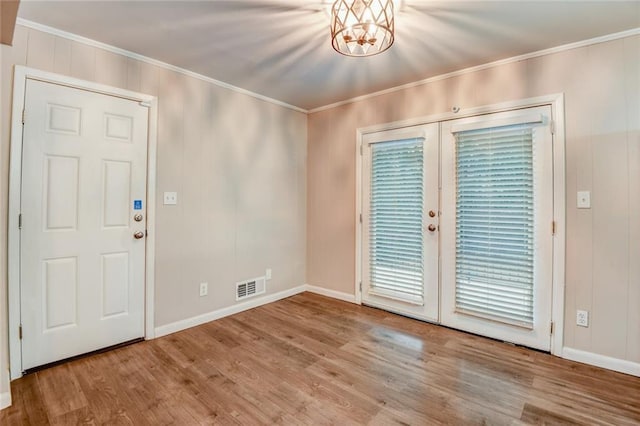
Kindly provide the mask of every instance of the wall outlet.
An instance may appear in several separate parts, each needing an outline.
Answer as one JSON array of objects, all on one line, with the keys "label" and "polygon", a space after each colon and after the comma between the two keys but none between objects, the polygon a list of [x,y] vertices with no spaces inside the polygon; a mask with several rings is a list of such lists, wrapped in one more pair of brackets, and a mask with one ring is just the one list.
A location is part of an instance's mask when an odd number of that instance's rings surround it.
[{"label": "wall outlet", "polygon": [[200,283],[199,292],[199,296],[202,297],[207,295],[208,293],[208,283]]},{"label": "wall outlet", "polygon": [[577,326],[588,327],[589,323],[589,315],[588,311],[582,310],[577,310],[576,322]]},{"label": "wall outlet", "polygon": [[272,271],[270,268],[266,269],[265,278],[265,279],[270,280],[272,277]]},{"label": "wall outlet", "polygon": [[177,192],[164,192],[163,197],[164,205],[176,205],[177,203]]}]

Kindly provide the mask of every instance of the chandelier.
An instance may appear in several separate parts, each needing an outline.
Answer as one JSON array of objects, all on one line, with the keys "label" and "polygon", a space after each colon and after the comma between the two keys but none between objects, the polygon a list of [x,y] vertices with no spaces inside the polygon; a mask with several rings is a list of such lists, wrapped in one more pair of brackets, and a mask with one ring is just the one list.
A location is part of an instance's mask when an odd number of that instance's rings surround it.
[{"label": "chandelier", "polygon": [[392,0],[336,0],[333,4],[331,12],[331,29],[332,47],[338,52],[347,56],[371,56],[387,50],[394,42],[394,8]]}]

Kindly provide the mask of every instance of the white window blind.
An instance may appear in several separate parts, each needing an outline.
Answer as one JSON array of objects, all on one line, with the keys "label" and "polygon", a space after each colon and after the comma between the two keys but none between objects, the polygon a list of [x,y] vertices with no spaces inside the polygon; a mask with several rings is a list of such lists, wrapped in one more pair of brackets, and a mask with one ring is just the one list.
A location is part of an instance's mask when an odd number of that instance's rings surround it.
[{"label": "white window blind", "polygon": [[525,124],[466,131],[455,133],[456,147],[456,311],[528,328],[533,328],[534,260],[534,199],[533,176],[533,127]]},{"label": "white window blind", "polygon": [[372,144],[370,211],[370,231],[369,236],[371,293],[419,304],[423,304],[423,268],[424,262],[423,255],[423,138],[413,138]]}]

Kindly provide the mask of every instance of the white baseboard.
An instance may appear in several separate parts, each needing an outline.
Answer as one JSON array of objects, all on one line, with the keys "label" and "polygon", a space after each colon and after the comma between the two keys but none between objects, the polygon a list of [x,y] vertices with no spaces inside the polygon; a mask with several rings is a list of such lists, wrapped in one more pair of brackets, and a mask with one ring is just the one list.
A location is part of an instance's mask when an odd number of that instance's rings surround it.
[{"label": "white baseboard", "polygon": [[338,291],[315,286],[307,284],[305,285],[306,291],[317,294],[348,302],[352,303],[356,303],[355,295]]},{"label": "white baseboard", "polygon": [[160,337],[180,331],[212,321],[269,303],[307,291],[355,304],[355,295],[350,294],[311,285],[304,284],[297,287],[261,297],[252,300],[227,307],[189,318],[164,325],[155,328],[155,338]]},{"label": "white baseboard", "polygon": [[620,359],[571,348],[565,346],[562,351],[562,357],[566,359],[596,366],[616,371],[623,373],[640,377],[640,363]]},{"label": "white baseboard", "polygon": [[274,302],[281,299],[295,295],[306,291],[306,285],[301,285],[297,287],[261,297],[248,301],[213,311],[193,317],[160,326],[155,328],[155,338],[174,333],[183,330],[231,315],[266,304]]},{"label": "white baseboard", "polygon": [[12,402],[11,397],[11,393],[9,390],[8,392],[0,393],[0,410],[1,410],[10,406],[11,406]]}]

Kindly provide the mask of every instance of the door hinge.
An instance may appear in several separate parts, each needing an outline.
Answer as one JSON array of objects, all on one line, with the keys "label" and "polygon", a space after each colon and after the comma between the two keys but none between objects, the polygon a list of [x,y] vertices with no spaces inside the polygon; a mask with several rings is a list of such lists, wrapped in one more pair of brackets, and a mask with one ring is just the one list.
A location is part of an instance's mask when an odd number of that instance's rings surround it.
[{"label": "door hinge", "polygon": [[554,221],[552,221],[552,235],[555,235],[556,233],[556,222]]},{"label": "door hinge", "polygon": [[23,109],[22,112],[22,124],[24,125],[25,123],[26,109]]},{"label": "door hinge", "polygon": [[363,155],[363,146],[364,145],[360,144],[360,155]]},{"label": "door hinge", "polygon": [[362,291],[362,283],[360,280],[359,285],[359,290]]},{"label": "door hinge", "polygon": [[550,334],[553,335],[554,331],[554,324],[553,320],[550,324]]},{"label": "door hinge", "polygon": [[359,222],[362,223],[363,223],[363,219],[362,214],[361,212],[359,215]]},{"label": "door hinge", "polygon": [[19,331],[18,329],[19,339],[22,340],[23,336],[23,330],[22,325],[19,325]]},{"label": "door hinge", "polygon": [[22,227],[22,215],[20,212],[18,219],[18,228],[21,229]]},{"label": "door hinge", "polygon": [[552,120],[550,122],[550,130],[552,135],[556,134],[555,133],[555,122],[556,121]]}]

